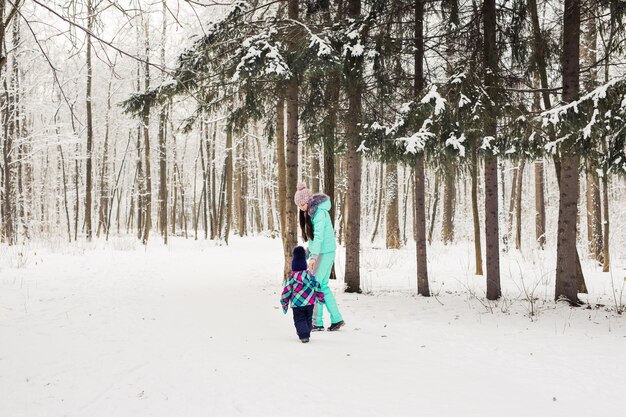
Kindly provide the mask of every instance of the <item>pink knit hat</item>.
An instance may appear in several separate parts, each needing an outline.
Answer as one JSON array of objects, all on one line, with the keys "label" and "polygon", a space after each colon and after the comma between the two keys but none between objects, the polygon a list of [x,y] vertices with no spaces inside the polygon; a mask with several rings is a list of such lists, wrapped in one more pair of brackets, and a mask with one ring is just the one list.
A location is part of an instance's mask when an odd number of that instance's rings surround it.
[{"label": "pink knit hat", "polygon": [[305,183],[301,183],[297,185],[297,191],[294,196],[295,205],[300,206],[308,202],[312,196],[312,192],[308,189]]}]

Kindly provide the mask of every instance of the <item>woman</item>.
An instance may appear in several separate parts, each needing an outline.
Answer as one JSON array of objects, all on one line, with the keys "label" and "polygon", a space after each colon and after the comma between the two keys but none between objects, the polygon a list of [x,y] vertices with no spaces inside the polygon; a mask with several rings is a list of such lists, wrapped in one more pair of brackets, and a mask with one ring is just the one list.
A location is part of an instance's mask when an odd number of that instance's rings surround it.
[{"label": "woman", "polygon": [[[320,284],[326,302],[325,305],[330,314],[331,324],[328,331],[335,331],[345,325],[335,299],[328,285],[330,276],[334,262],[336,247],[334,231],[329,212],[331,205],[329,197],[321,193],[313,195],[306,185],[302,183],[297,186],[297,190],[294,197],[295,202],[299,209],[299,221],[304,241],[308,241],[309,259],[309,268]],[[324,330],[323,321],[323,305],[319,305],[314,315],[314,322],[313,331]]]}]

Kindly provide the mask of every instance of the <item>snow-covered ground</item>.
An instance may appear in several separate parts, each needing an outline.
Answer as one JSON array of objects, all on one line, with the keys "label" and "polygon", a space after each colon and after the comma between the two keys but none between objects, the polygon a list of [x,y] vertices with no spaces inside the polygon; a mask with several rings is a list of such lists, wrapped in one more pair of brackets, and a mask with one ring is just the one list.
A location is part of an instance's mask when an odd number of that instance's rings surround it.
[{"label": "snow-covered ground", "polygon": [[[503,299],[494,304],[484,300],[484,278],[473,276],[471,245],[429,247],[431,287],[436,297],[415,297],[415,258],[412,246],[395,252],[370,247],[362,253],[364,295],[346,294],[333,282],[347,326],[339,332],[315,332],[309,345],[299,343],[289,313],[284,317],[278,303],[281,286],[281,249],[279,240],[260,238],[233,239],[230,246],[174,239],[169,248],[152,242],[147,250],[130,238],[91,244],[0,248],[0,417],[273,416],[547,416],[622,415],[626,407],[626,321],[614,307],[626,303],[624,258],[615,257],[612,274],[603,274],[589,262],[584,264],[592,307],[574,309],[553,303],[554,251],[503,254],[502,265]],[[336,261],[340,271],[344,264],[342,252]]]}]

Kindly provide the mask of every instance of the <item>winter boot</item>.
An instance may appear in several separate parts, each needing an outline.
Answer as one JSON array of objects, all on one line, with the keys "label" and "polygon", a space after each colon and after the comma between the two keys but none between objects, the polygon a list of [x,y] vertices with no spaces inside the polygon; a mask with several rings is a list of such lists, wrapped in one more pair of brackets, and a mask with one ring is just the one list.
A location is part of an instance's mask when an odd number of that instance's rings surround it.
[{"label": "winter boot", "polygon": [[326,329],[322,326],[318,326],[314,325],[311,330],[312,332],[319,331],[323,331]]},{"label": "winter boot", "polygon": [[345,325],[345,322],[342,320],[336,323],[332,323],[330,327],[326,330],[331,331],[336,331],[338,330]]},{"label": "winter boot", "polygon": [[304,338],[300,339],[302,343],[307,343],[309,342],[309,338]]}]

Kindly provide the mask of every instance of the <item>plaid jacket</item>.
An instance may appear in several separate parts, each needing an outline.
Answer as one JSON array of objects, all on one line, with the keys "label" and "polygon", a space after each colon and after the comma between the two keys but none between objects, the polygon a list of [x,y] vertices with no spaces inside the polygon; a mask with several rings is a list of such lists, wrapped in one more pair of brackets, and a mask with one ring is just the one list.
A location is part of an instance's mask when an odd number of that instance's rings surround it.
[{"label": "plaid jacket", "polygon": [[315,304],[316,299],[319,303],[324,303],[324,295],[321,291],[320,285],[312,275],[307,271],[292,271],[282,292],[281,299],[280,301],[282,306],[283,312],[286,313],[290,302],[292,307],[301,307]]}]

